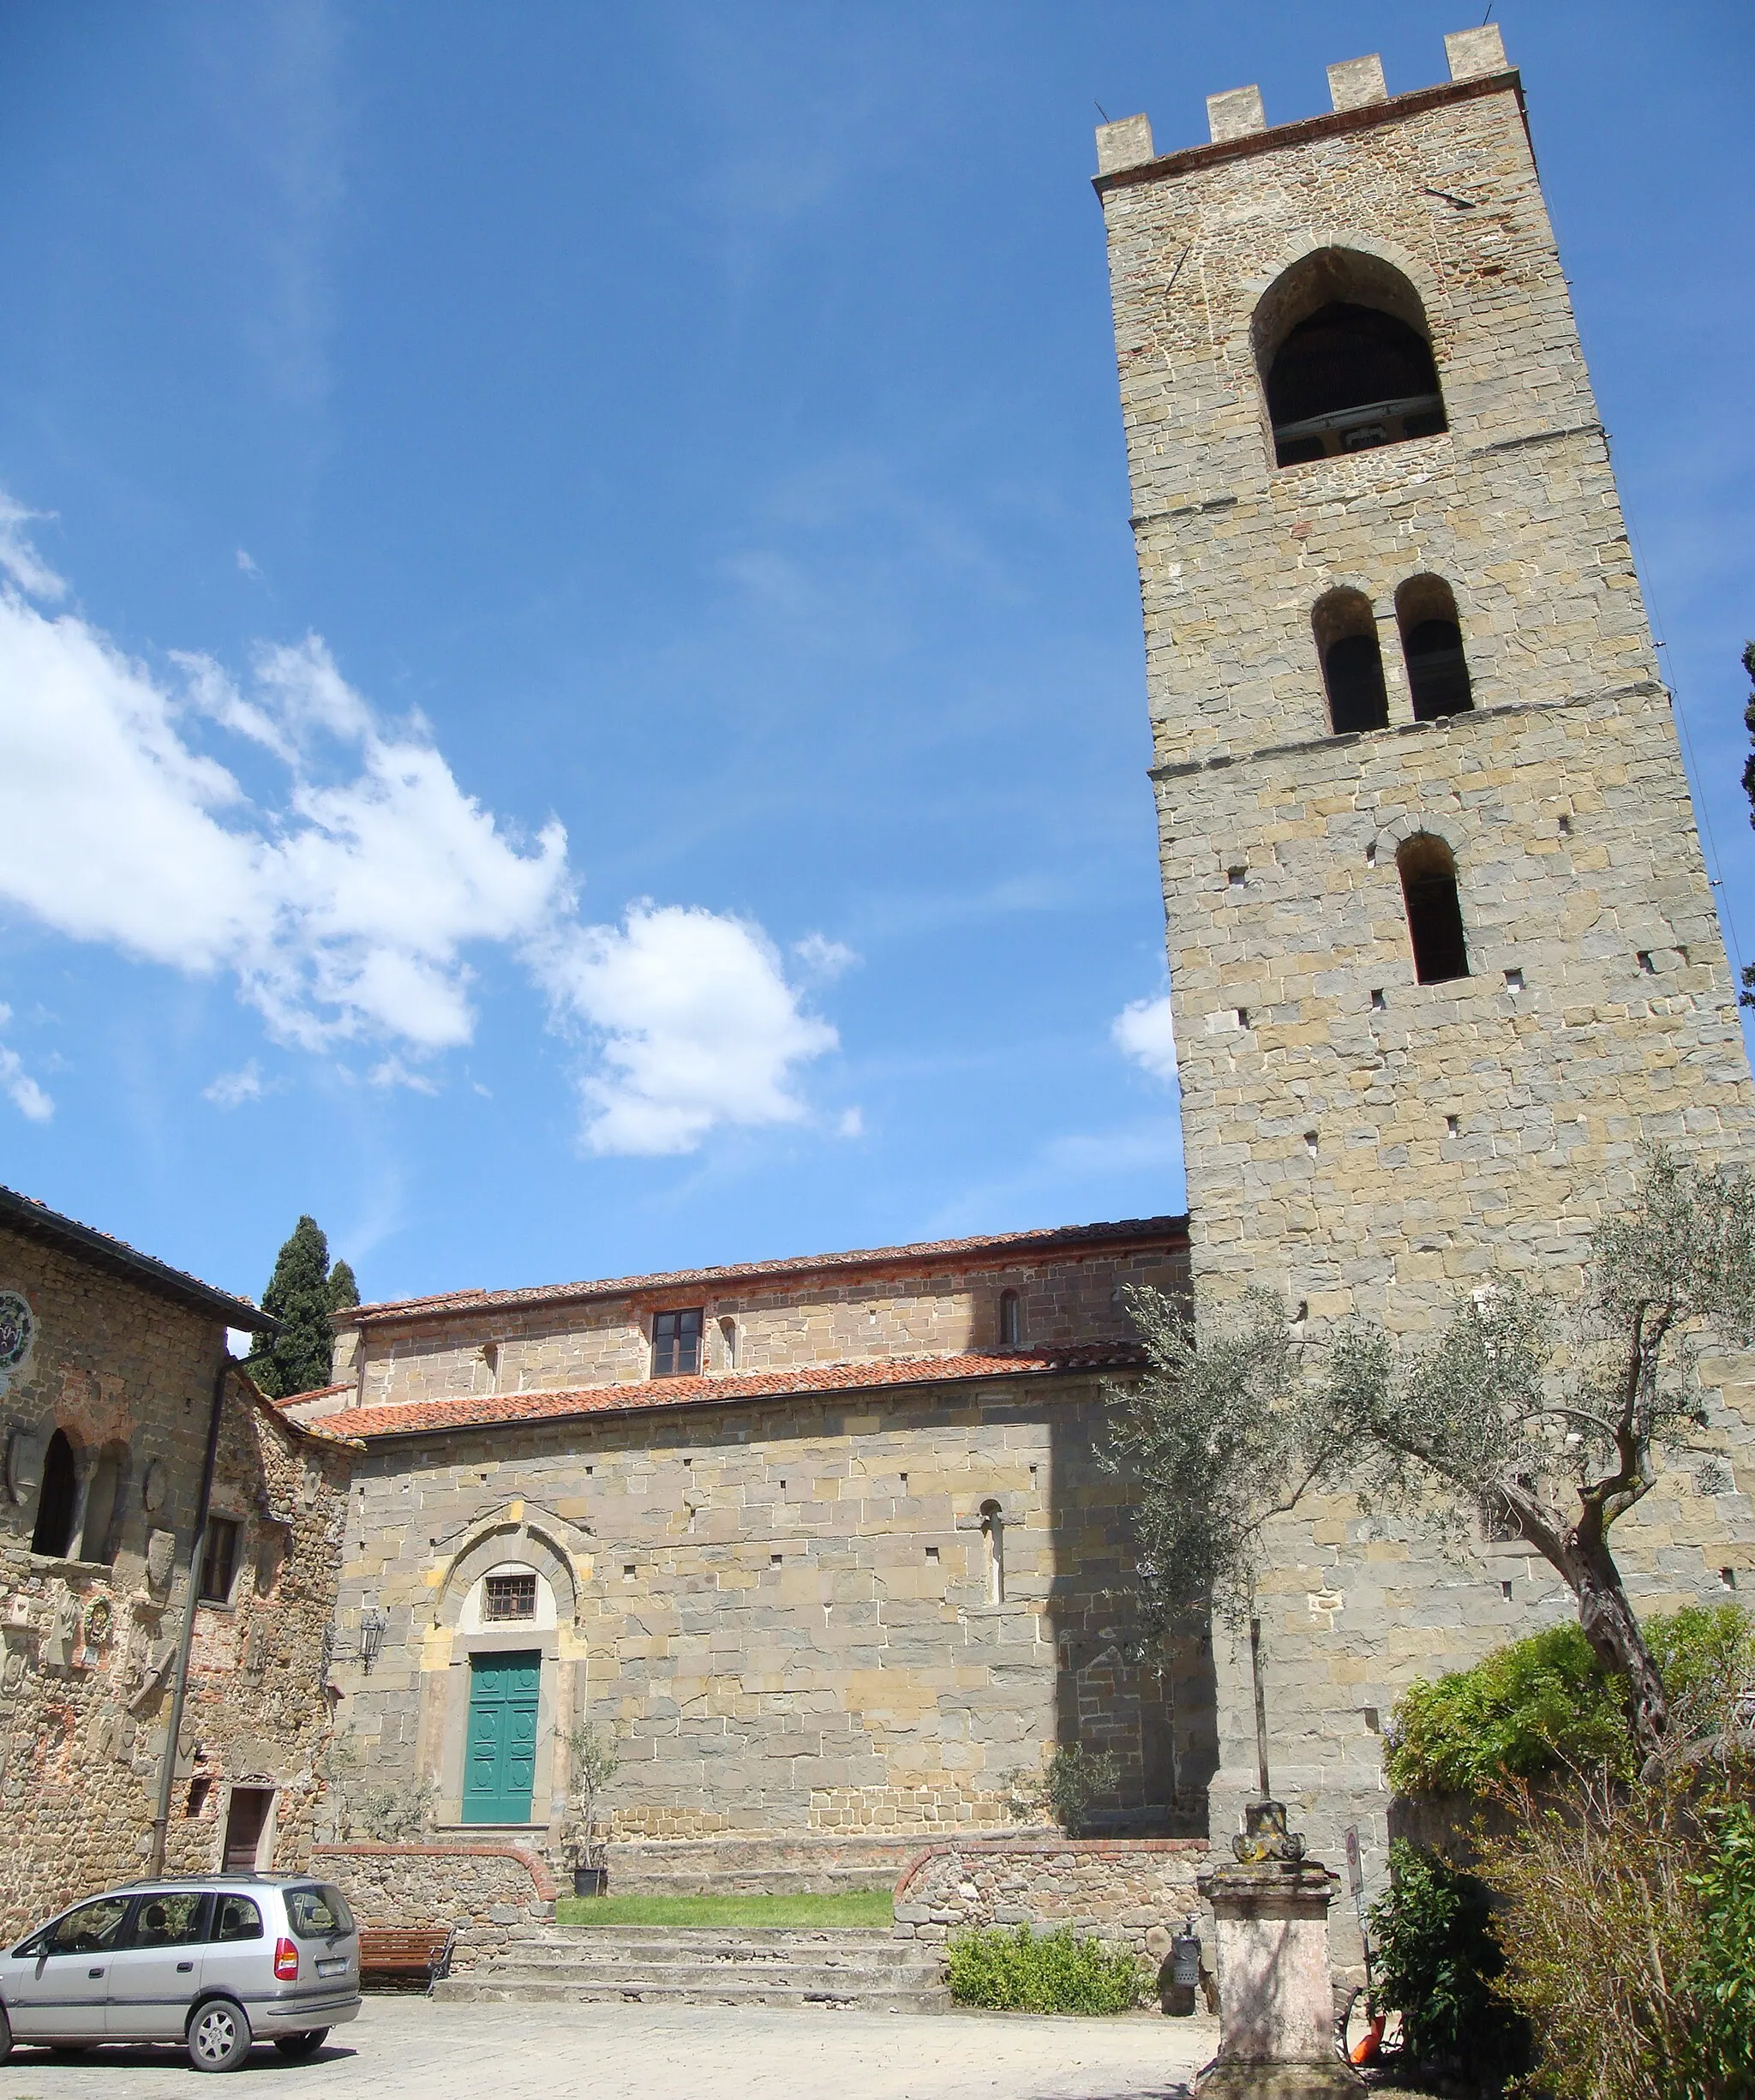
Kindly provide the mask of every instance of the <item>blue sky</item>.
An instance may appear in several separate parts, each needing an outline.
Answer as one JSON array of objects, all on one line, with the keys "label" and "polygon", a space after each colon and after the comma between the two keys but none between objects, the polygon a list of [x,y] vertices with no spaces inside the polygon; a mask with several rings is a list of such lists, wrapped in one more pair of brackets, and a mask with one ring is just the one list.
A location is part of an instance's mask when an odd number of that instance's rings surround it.
[{"label": "blue sky", "polygon": [[[1179,1209],[1174,1096],[1137,1010],[1164,990],[1138,618],[1091,135],[1098,113],[1150,112],[1161,150],[1202,138],[1206,93],[1259,80],[1273,123],[1326,107],[1325,63],[1381,50],[1393,92],[1443,78],[1442,33],[1480,20],[1450,5],[900,4],[201,4],[0,3],[0,483],[11,576],[0,676],[0,1179],[252,1296],[299,1210],[314,1213],[373,1296],[572,1277]],[[1494,12],[1529,88],[1538,154],[1737,929],[1755,951],[1755,846],[1739,789],[1753,507],[1750,9],[1511,1]]]}]

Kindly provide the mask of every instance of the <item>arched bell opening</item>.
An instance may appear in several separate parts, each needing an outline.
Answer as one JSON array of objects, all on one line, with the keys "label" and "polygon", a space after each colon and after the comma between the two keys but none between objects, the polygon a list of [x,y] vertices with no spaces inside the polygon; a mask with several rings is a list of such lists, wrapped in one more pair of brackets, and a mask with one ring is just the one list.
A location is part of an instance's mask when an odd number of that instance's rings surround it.
[{"label": "arched bell opening", "polygon": [[1276,465],[1285,467],[1441,433],[1449,426],[1423,303],[1407,278],[1378,256],[1333,246],[1315,251],[1291,267],[1262,297],[1252,325],[1257,363],[1273,432]]}]

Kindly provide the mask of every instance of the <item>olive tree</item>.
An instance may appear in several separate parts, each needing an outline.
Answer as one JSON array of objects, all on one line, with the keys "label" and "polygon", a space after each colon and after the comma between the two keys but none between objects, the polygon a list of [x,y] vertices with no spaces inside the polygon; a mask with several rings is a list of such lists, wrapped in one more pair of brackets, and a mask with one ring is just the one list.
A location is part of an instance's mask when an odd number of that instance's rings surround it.
[{"label": "olive tree", "polygon": [[1581,1629],[1599,1661],[1627,1684],[1629,1727],[1649,1770],[1663,1750],[1668,1699],[1614,1557],[1611,1528],[1650,1491],[1665,1452],[1700,1462],[1703,1488],[1722,1485],[1724,1468],[1698,1441],[1708,1423],[1695,1354],[1705,1339],[1746,1347],[1755,1335],[1755,1184],[1742,1172],[1689,1170],[1661,1149],[1647,1155],[1632,1209],[1595,1231],[1580,1291],[1570,1305],[1512,1276],[1462,1297],[1429,1343],[1399,1342],[1373,1323],[1351,1322],[1322,1343],[1295,1345],[1273,1301],[1252,1297],[1241,1314],[1212,1321],[1141,1293],[1134,1305],[1152,1368],[1135,1388],[1111,1390],[1111,1461],[1135,1478],[1142,1605],[1162,1618],[1199,1610],[1203,1598],[1234,1624],[1252,1591],[1267,1526],[1314,1490],[1344,1485],[1379,1516],[1411,1517],[1455,1534],[1484,1516],[1540,1553],[1573,1592]]},{"label": "olive tree", "polygon": [[1138,1381],[1106,1384],[1107,1433],[1099,1451],[1099,1462],[1128,1482],[1137,1549],[1133,1601],[1146,1642],[1189,1631],[1215,1615],[1237,1639],[1249,1634],[1255,1694],[1260,1792],[1269,1793],[1255,1593],[1268,1527],[1345,1461],[1305,1380],[1281,1302],[1265,1291],[1252,1288],[1233,1306],[1200,1299],[1193,1307],[1150,1289],[1129,1289],[1128,1305],[1145,1347],[1149,1369]]}]

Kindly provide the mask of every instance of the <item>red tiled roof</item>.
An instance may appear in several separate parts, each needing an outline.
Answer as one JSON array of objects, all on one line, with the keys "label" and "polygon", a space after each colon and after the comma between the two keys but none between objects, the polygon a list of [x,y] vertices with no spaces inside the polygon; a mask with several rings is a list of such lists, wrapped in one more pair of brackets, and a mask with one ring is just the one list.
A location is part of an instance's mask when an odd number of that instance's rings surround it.
[{"label": "red tiled roof", "polygon": [[1144,1362],[1143,1352],[1136,1343],[1119,1339],[1112,1342],[937,1357],[899,1358],[804,1366],[774,1371],[669,1377],[633,1383],[488,1395],[346,1410],[319,1419],[331,1433],[371,1439],[701,1404],[724,1404],[757,1398],[933,1385],[953,1382],[1131,1368]]},{"label": "red tiled roof", "polygon": [[1095,1247],[1186,1239],[1186,1215],[1165,1216],[1027,1231],[626,1276],[619,1278],[495,1291],[476,1289],[361,1305],[338,1317],[338,1324],[420,1317],[448,1312],[621,1296],[686,1286],[793,1277],[816,1273],[866,1269],[893,1264],[929,1263],[948,1257],[967,1261],[985,1257],[1081,1251]]}]

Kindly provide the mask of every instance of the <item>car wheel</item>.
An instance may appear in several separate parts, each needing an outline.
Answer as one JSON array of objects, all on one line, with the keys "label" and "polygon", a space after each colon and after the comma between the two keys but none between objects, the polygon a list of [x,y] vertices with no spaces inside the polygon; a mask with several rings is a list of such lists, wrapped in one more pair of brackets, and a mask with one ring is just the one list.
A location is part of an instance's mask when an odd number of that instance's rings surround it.
[{"label": "car wheel", "polygon": [[284,2057],[293,2060],[302,2060],[314,2055],[326,2038],[329,2030],[326,2027],[276,2037],[273,2047]]},{"label": "car wheel", "polygon": [[13,2046],[12,2032],[3,2007],[0,2007],[0,2063],[3,2063],[10,2055]]},{"label": "car wheel", "polygon": [[243,2062],[251,2046],[253,2037],[247,2015],[240,2006],[229,1999],[212,1999],[198,2006],[187,2031],[187,2051],[194,2069],[204,2072],[224,2072],[234,2069]]}]

